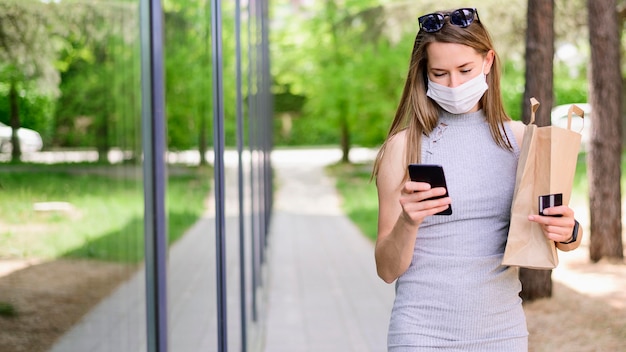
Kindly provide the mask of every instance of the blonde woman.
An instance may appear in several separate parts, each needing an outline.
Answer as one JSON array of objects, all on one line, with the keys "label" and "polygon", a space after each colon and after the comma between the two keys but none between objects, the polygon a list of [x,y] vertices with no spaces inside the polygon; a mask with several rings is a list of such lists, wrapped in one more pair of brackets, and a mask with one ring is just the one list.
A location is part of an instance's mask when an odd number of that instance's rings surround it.
[{"label": "blonde woman", "polygon": [[[501,96],[499,61],[489,34],[473,7],[435,13],[421,16],[404,90],[388,136],[380,150],[374,168],[379,200],[378,234],[375,255],[378,274],[386,283],[396,283],[396,294],[388,334],[388,351],[482,351],[506,352],[527,351],[528,332],[519,294],[521,287],[516,268],[501,265],[507,237],[519,150],[523,138],[524,124],[510,119],[504,110]],[[571,250],[579,246],[573,210],[565,205],[546,209],[543,216],[533,215],[528,219],[541,224],[547,238],[556,242],[560,250]],[[409,181],[407,167],[411,163],[436,164],[444,167],[449,197],[431,199],[446,194],[444,187],[433,188],[427,183]],[[451,215],[434,215],[450,207],[454,210]]]}]

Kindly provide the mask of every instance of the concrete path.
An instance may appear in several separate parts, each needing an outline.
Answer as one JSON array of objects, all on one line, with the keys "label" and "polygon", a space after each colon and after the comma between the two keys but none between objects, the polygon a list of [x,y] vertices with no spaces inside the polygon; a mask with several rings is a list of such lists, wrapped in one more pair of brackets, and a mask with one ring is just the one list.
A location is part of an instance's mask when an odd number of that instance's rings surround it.
[{"label": "concrete path", "polygon": [[[273,151],[272,158],[277,185],[273,214],[268,238],[267,259],[258,303],[259,313],[258,322],[248,326],[249,351],[286,352],[313,351],[318,352],[385,351],[386,332],[393,295],[393,286],[385,284],[376,277],[372,245],[342,213],[333,183],[323,172],[323,166],[338,160],[341,154],[335,149],[324,150]],[[169,336],[169,350],[176,352],[217,351],[217,333],[215,275],[215,226],[213,212],[209,211],[170,249],[168,266]],[[145,297],[144,271],[140,270],[135,276],[97,306],[55,344],[51,352],[99,352],[146,351]],[[226,229],[227,237],[228,351],[240,351],[239,271],[236,173],[236,158],[230,153],[226,158],[227,165],[226,190],[227,208]],[[355,150],[351,157],[357,161],[373,157],[370,150]]]},{"label": "concrete path", "polygon": [[278,189],[269,248],[269,296],[265,351],[272,352],[327,351],[347,352],[386,351],[386,334],[393,295],[393,286],[385,284],[376,274],[372,242],[366,239],[352,223],[342,214],[339,201],[332,181],[325,176],[321,165],[313,165],[309,157],[308,162],[295,162],[291,164],[276,162]]}]

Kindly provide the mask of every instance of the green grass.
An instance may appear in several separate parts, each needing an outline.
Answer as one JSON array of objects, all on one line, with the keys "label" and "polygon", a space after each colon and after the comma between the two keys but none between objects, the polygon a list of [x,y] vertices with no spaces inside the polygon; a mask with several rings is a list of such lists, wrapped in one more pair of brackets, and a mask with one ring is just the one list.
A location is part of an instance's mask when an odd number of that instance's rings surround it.
[{"label": "green grass", "polygon": [[[25,167],[22,171],[0,173],[0,258],[38,258],[51,259],[63,257],[78,258],[89,258],[107,261],[137,263],[143,259],[144,247],[144,192],[140,169],[129,172],[122,172],[115,166],[108,166],[103,172],[103,166],[94,166],[66,167],[38,165]],[[179,172],[170,172],[166,194],[167,223],[170,243],[176,240],[199,218],[205,209],[204,202],[209,190],[211,175],[210,169],[187,168]],[[69,212],[38,212],[32,208],[36,202],[68,201],[74,208]]]},{"label": "green grass", "polygon": [[377,232],[378,200],[375,182],[370,180],[372,164],[352,164],[340,163],[332,165],[327,168],[327,172],[332,176],[336,178],[336,186],[342,198],[342,208],[348,217],[352,220],[365,236],[372,240],[376,240]]},{"label": "green grass", "polygon": [[[359,228],[367,238],[375,241],[377,234],[377,227],[378,205],[377,192],[374,180],[370,181],[370,177],[372,168],[372,164],[335,164],[327,167],[328,174],[336,178],[336,187],[342,198],[342,209],[346,214]],[[572,199],[581,199],[586,197],[588,191],[586,162],[585,155],[581,152],[577,165],[573,188]]]},{"label": "green grass", "polygon": [[0,316],[5,317],[13,317],[17,315],[17,312],[15,308],[12,304],[5,302],[0,302]]}]

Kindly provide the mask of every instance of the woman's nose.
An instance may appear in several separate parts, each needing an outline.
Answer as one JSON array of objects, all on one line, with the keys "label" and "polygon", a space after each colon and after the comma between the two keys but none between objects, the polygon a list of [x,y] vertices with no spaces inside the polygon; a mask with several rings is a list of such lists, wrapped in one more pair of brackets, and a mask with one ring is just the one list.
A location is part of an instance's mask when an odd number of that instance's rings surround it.
[{"label": "woman's nose", "polygon": [[448,87],[453,88],[457,87],[458,86],[463,83],[461,79],[462,78],[457,75],[450,74],[449,77]]}]

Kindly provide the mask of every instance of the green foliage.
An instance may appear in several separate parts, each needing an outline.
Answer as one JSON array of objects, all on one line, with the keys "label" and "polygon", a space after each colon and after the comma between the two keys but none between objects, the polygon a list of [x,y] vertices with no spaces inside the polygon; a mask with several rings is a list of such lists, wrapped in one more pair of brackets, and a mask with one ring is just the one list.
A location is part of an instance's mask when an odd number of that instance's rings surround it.
[{"label": "green foliage", "polygon": [[134,151],[133,145],[128,146],[128,142],[138,138],[139,112],[139,76],[138,67],[132,63],[138,54],[132,49],[110,37],[111,41],[98,48],[102,53],[92,60],[88,58],[75,58],[62,75],[63,81],[60,87],[63,93],[58,103],[57,116],[56,145],[67,147],[79,147],[100,146],[105,149],[110,146],[128,147]]},{"label": "green foliage", "polygon": [[64,147],[96,147],[104,154],[113,146],[138,152],[140,105],[139,49],[137,41],[138,35],[135,21],[127,17],[136,13],[134,9],[126,6],[120,7],[101,5],[101,15],[84,14],[91,22],[78,22],[66,36],[64,45],[59,53],[58,67],[62,69],[61,96],[57,105],[54,145]]},{"label": "green foliage", "polygon": [[[293,119],[291,130],[285,131],[283,119],[277,119],[276,144],[339,144],[341,126],[349,128],[351,143],[370,146],[379,144],[385,136],[388,123],[393,116],[404,81],[412,43],[412,39],[397,41],[369,31],[368,23],[361,21],[360,14],[369,8],[378,9],[369,1],[355,1],[344,7],[327,5],[317,16],[301,25],[298,37],[303,38],[298,47],[309,53],[304,61],[297,61],[291,52],[287,61],[281,56],[276,58],[278,67],[288,62],[290,67],[275,73],[276,84],[290,84],[297,93],[299,88],[305,92],[306,102],[301,115]],[[293,32],[293,22],[285,25],[285,30],[282,34],[287,42],[294,39],[286,34],[287,28]],[[364,37],[378,38],[364,42]],[[303,29],[310,33],[302,33]]]},{"label": "green foliage", "polygon": [[[211,145],[213,138],[212,126],[213,122],[212,47],[210,1],[172,0],[165,4],[165,41],[166,104],[168,124],[168,148],[175,150],[197,148],[200,140],[203,136]],[[223,94],[225,141],[226,145],[234,146],[236,133],[235,44],[234,21],[234,2],[222,2],[222,42]],[[246,23],[242,23],[242,46],[249,40],[246,36]],[[243,47],[242,66],[245,71],[247,63],[247,53]],[[247,80],[243,76],[243,92],[247,91]]]},{"label": "green foliage", "polygon": [[560,65],[556,65],[554,82],[555,106],[571,103],[577,103],[588,102],[588,84],[586,76],[586,69],[576,75],[571,75],[568,68],[562,64]]},{"label": "green foliage", "polygon": [[[196,6],[184,7],[182,2],[176,2],[181,7],[173,7],[165,12],[165,67],[166,83],[165,92],[167,101],[166,112],[168,123],[168,147],[172,149],[187,149],[197,146],[200,133],[204,133],[207,139],[211,141],[210,124],[212,120],[212,113],[211,61],[210,20],[208,11]],[[204,120],[206,130],[200,130]]]},{"label": "green foliage", "polygon": [[[100,168],[92,166],[75,166],[66,170],[61,165],[37,166],[26,172],[3,173],[0,178],[2,197],[5,201],[0,206],[0,221],[5,225],[0,232],[0,257],[30,257],[45,258],[72,257],[135,263],[143,258],[144,199],[140,169],[122,169],[115,167]],[[209,169],[182,169],[170,174],[166,194],[167,223],[170,242],[176,241],[204,212],[204,202],[209,190]],[[69,211],[37,212],[32,205],[37,202],[53,202],[57,201],[67,202],[73,206]]]},{"label": "green foliage", "polygon": [[[272,70],[275,87],[289,85],[294,93],[305,97],[306,102],[302,110],[291,116],[277,114],[274,127],[276,145],[339,144],[341,140],[341,125],[347,126],[352,144],[367,146],[379,145],[385,137],[403,88],[416,29],[413,20],[424,11],[453,6],[472,5],[450,1],[426,1],[419,4],[389,3],[366,1],[340,1],[332,5],[326,2],[318,3],[310,9],[316,14],[311,17],[309,12],[298,21],[286,21],[303,14],[283,1],[275,5],[277,18],[272,43]],[[480,8],[481,19],[487,23],[503,23],[503,26],[489,26],[504,64],[503,70],[502,91],[505,109],[513,119],[520,120],[524,86],[524,63],[519,58],[523,56],[523,26],[525,22],[525,1],[513,1],[505,9],[496,1],[486,1]],[[556,104],[585,101],[587,85],[583,66],[578,76],[572,76],[562,62],[555,62],[555,90]],[[584,37],[584,30],[578,19],[557,24],[560,41]],[[581,1],[563,8],[557,6],[557,12],[580,7]],[[581,60],[579,65],[584,65],[587,61]],[[577,40],[574,45],[581,45]]]},{"label": "green foliage", "polygon": [[17,311],[14,305],[11,304],[6,302],[0,302],[0,316],[5,317],[13,317],[17,315]]},{"label": "green foliage", "polygon": [[[272,90],[275,112],[274,127],[275,145],[340,144],[342,128],[347,128],[352,145],[375,146],[383,140],[401,94],[419,15],[436,9],[475,5],[469,0],[431,0],[416,2],[353,0],[298,2],[280,0],[270,2],[270,54]],[[41,132],[46,146],[121,148],[140,152],[140,83],[139,16],[136,1],[92,2],[66,0],[58,2],[4,0],[0,2],[0,16],[17,16],[30,41],[20,40],[19,31],[1,21],[0,29],[10,49],[0,48],[0,121],[8,121],[7,83],[11,77],[19,77],[22,125]],[[163,2],[165,29],[165,91],[168,147],[173,150],[195,148],[203,138],[211,143],[213,137],[212,50],[210,1],[168,0]],[[520,119],[523,85],[523,53],[526,0],[509,1],[503,8],[500,0],[485,0],[479,5],[480,18],[490,29],[505,67],[502,88],[506,109],[514,119]],[[556,8],[557,49],[566,42],[579,48],[583,54],[569,63],[579,64],[581,73],[574,77],[560,62],[555,62],[555,104],[586,101],[587,30],[584,1],[557,0]],[[235,62],[234,3],[223,1],[222,30],[225,126],[226,145],[235,146]],[[244,3],[242,28],[243,92],[247,96],[248,84],[259,84],[249,80],[247,67],[253,76],[258,73],[260,23],[245,17],[247,8]]]},{"label": "green foliage", "polygon": [[[587,102],[587,94],[588,86],[584,69],[577,75],[570,75],[570,69],[560,62],[555,62],[554,79],[555,106],[570,103],[576,103]],[[504,64],[503,71],[503,75],[501,83],[503,99],[506,111],[515,120],[521,120],[522,114],[522,103],[524,88],[525,73],[523,64],[517,61],[509,60]]]},{"label": "green foliage", "polygon": [[[40,133],[44,142],[45,147],[53,136],[54,130],[53,119],[56,99],[53,97],[40,91],[27,82],[23,82],[18,87],[19,91],[18,98],[18,107],[20,114],[20,122],[22,127],[33,129]],[[10,113],[8,93],[9,95],[9,85],[0,81],[0,122],[9,125]]]},{"label": "green foliage", "polygon": [[525,86],[524,69],[522,64],[511,61],[506,61],[502,68],[503,74],[501,80],[501,89],[504,107],[506,111],[513,120],[521,120],[522,116],[522,102]]}]

